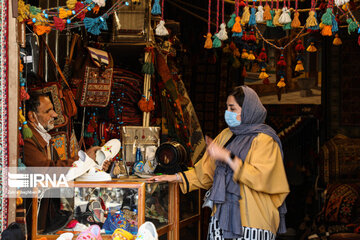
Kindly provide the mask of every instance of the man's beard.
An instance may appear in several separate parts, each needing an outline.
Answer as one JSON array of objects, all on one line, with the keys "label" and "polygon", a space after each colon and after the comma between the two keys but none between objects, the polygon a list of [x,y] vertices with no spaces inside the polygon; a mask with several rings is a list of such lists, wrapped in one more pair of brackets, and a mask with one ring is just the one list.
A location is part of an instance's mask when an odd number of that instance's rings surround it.
[{"label": "man's beard", "polygon": [[50,130],[54,129],[54,119],[50,119],[46,125],[45,127],[44,125],[44,129],[47,131],[51,131]]}]

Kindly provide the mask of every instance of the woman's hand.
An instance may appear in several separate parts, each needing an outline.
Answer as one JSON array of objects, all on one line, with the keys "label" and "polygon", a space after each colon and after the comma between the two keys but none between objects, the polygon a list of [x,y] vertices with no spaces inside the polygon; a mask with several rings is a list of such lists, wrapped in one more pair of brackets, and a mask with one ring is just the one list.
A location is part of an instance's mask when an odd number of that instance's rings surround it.
[{"label": "woman's hand", "polygon": [[228,159],[230,155],[230,151],[226,150],[228,149],[223,148],[213,141],[210,137],[206,136],[207,150],[209,156],[216,160],[222,161],[223,162],[228,163]]},{"label": "woman's hand", "polygon": [[182,181],[181,177],[175,174],[176,175],[161,175],[152,177],[146,180],[149,182],[182,182]]}]

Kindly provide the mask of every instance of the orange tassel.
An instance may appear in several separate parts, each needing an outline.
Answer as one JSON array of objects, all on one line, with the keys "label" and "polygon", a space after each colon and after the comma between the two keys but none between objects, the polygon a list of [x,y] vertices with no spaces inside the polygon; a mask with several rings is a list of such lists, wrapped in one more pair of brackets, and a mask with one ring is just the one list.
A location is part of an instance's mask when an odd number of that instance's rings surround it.
[{"label": "orange tassel", "polygon": [[241,25],[243,25],[243,26],[248,23],[250,18],[250,14],[249,7],[247,6],[245,6],[243,10],[243,13],[241,21]]},{"label": "orange tassel", "polygon": [[248,54],[246,49],[244,48],[242,51],[241,58],[246,59],[248,58],[249,54]]},{"label": "orange tassel", "polygon": [[317,49],[312,41],[311,44],[308,46],[307,51],[310,52],[316,52],[317,50]]},{"label": "orange tassel", "polygon": [[332,36],[332,26],[330,25],[324,25],[322,30],[321,33],[323,36]]},{"label": "orange tassel", "polygon": [[239,16],[238,15],[235,19],[235,24],[233,25],[232,32],[234,32],[238,33],[242,32],[242,30],[240,22],[241,20]]},{"label": "orange tassel", "polygon": [[272,17],[270,11],[271,9],[268,3],[266,3],[264,7],[264,11],[263,16],[264,21],[267,21],[272,19]]},{"label": "orange tassel", "polygon": [[33,26],[33,30],[37,35],[41,36],[39,35],[47,34],[51,32],[51,27],[49,26],[35,25]]},{"label": "orange tassel", "polygon": [[248,55],[247,59],[251,61],[255,60],[255,55],[254,55],[252,50],[250,50]]},{"label": "orange tassel", "polygon": [[294,14],[294,17],[292,22],[291,25],[292,28],[297,28],[301,27],[301,23],[299,19],[299,13],[297,10]]},{"label": "orange tassel", "polygon": [[20,60],[19,71],[22,72],[23,72],[24,66],[21,62]]},{"label": "orange tassel", "polygon": [[276,26],[282,26],[279,22],[280,14],[281,16],[282,11],[281,9],[277,9],[276,11],[275,9],[275,15],[273,19],[273,24]]},{"label": "orange tassel", "polygon": [[247,74],[245,66],[243,68],[242,75],[243,77],[247,77]]},{"label": "orange tassel", "polygon": [[300,72],[304,71],[304,68],[301,60],[298,60],[296,65],[295,70],[296,72]]},{"label": "orange tassel", "polygon": [[259,75],[259,79],[265,79],[269,77],[269,76],[266,72],[266,70],[267,69],[263,68],[262,67],[261,72]]},{"label": "orange tassel", "polygon": [[342,42],[338,35],[339,34],[335,34],[335,37],[333,41],[333,45],[340,46],[338,45],[342,45]]},{"label": "orange tassel", "polygon": [[212,34],[210,33],[208,33],[206,37],[206,39],[205,43],[204,48],[208,49],[212,49],[212,39],[211,41]]},{"label": "orange tassel", "polygon": [[233,51],[233,55],[236,57],[240,57],[240,53],[238,48],[237,48]]},{"label": "orange tassel", "polygon": [[286,86],[285,82],[284,77],[281,77],[280,81],[277,83],[277,86],[280,88],[282,88]]},{"label": "orange tassel", "polygon": [[94,14],[98,14],[100,7],[97,5],[95,5],[95,6],[92,10]]}]

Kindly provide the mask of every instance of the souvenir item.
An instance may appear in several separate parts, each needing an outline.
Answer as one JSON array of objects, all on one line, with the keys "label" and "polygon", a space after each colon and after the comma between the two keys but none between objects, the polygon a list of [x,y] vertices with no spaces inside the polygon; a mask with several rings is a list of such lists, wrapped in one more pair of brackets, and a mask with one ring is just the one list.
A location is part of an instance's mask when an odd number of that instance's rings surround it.
[{"label": "souvenir item", "polygon": [[78,177],[84,174],[90,169],[95,167],[97,165],[96,164],[93,159],[90,158],[85,152],[81,151],[78,152],[79,160],[75,161],[72,166],[67,173],[66,176],[67,181],[69,181],[73,180]]},{"label": "souvenir item", "polygon": [[138,233],[135,239],[138,240],[158,240],[158,233],[157,233],[155,225],[151,222],[147,221],[148,222],[143,223],[140,227],[138,231]]},{"label": "souvenir item", "polygon": [[92,167],[88,172],[82,175],[75,180],[80,181],[96,181],[94,182],[101,181],[110,181],[112,180],[111,175],[95,167]]},{"label": "souvenir item", "polygon": [[101,149],[96,152],[96,161],[98,164],[100,168],[101,168],[104,161],[110,160],[116,156],[119,152],[121,147],[121,142],[117,139],[113,139],[109,141],[105,143],[106,144],[102,146]]},{"label": "souvenir item", "polygon": [[100,234],[100,227],[97,225],[91,225],[88,229],[83,232],[80,233],[76,239],[77,240],[102,240],[102,238]]},{"label": "souvenir item", "polygon": [[60,235],[56,240],[72,240],[74,235],[73,233],[64,233]]}]

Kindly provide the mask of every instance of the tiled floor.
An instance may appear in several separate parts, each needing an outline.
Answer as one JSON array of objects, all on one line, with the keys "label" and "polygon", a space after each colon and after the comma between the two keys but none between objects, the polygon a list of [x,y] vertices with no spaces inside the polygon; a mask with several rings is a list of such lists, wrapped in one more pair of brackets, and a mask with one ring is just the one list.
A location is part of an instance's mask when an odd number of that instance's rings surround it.
[{"label": "tiled floor", "polygon": [[316,89],[312,89],[312,95],[307,97],[301,97],[300,95],[300,91],[297,91],[288,93],[284,93],[281,95],[281,99],[279,102],[277,95],[272,95],[260,97],[262,103],[265,104],[321,104],[321,90]]}]

